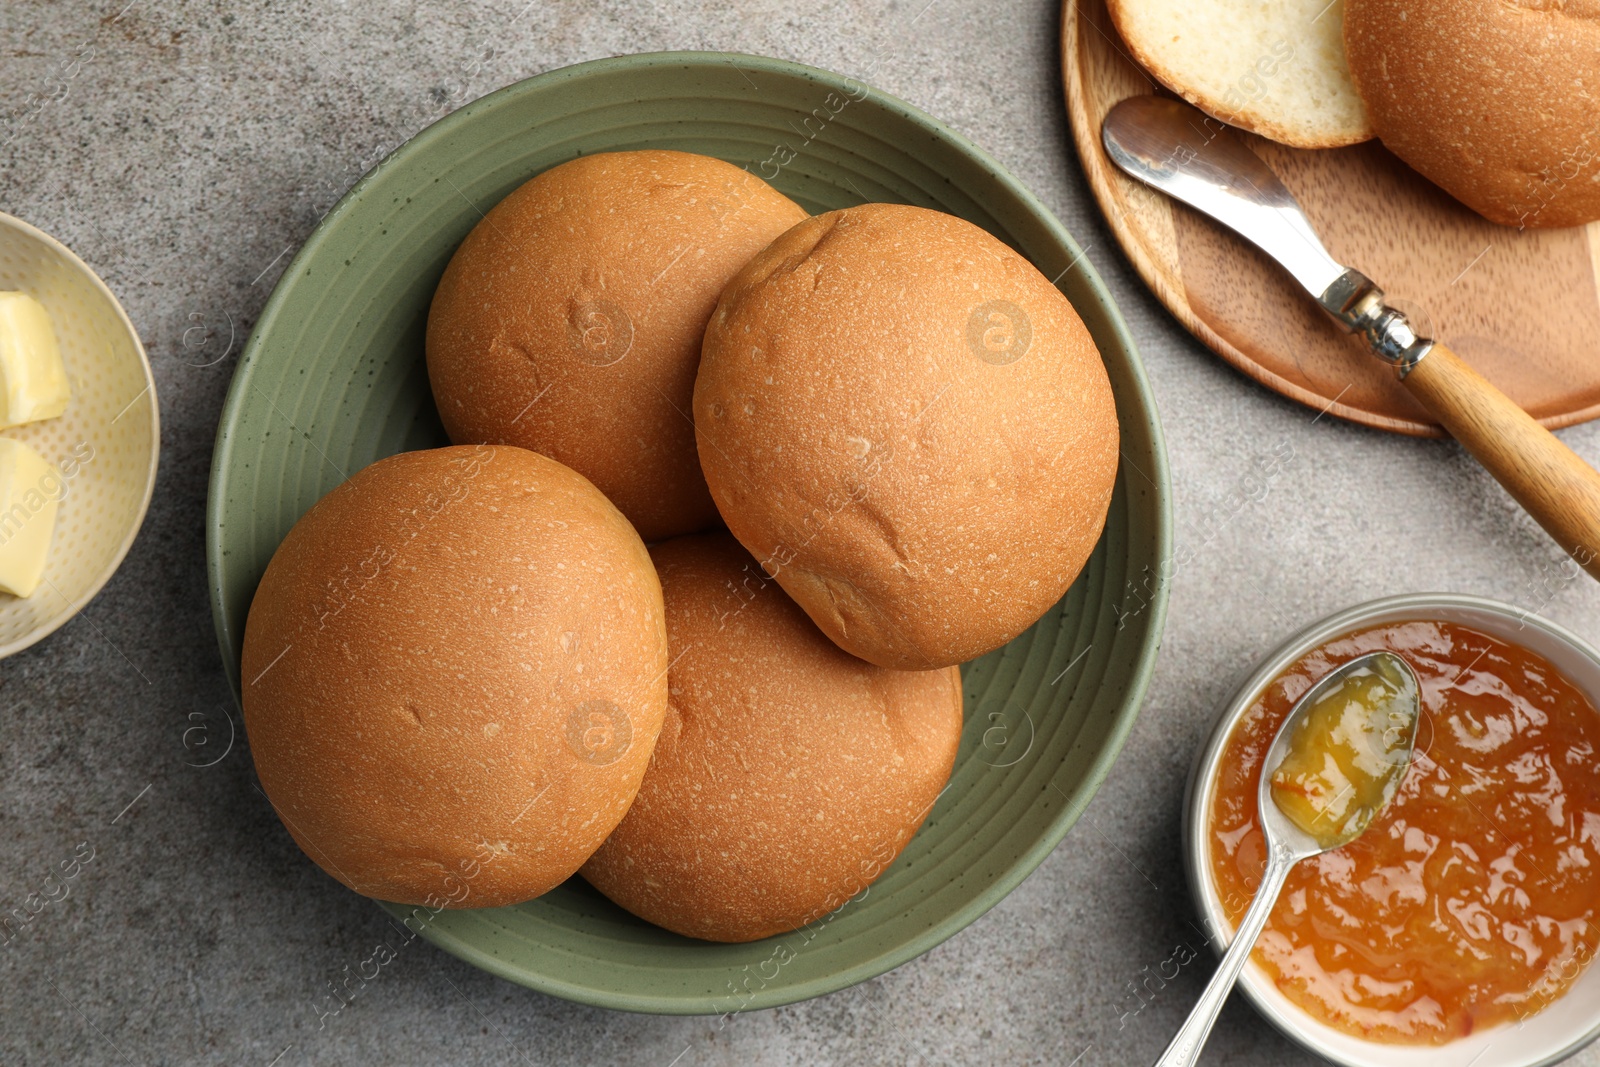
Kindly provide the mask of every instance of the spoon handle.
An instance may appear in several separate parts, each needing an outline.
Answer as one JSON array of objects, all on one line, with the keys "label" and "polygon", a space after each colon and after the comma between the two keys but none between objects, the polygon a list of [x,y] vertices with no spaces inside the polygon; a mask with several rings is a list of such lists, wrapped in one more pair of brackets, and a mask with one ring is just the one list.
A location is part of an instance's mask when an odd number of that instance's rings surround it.
[{"label": "spoon handle", "polygon": [[1586,571],[1600,579],[1600,474],[1445,346],[1436,342],[1428,353],[1402,380],[1407,387]]},{"label": "spoon handle", "polygon": [[1267,864],[1258,890],[1219,966],[1187,1019],[1165,1051],[1155,1063],[1155,1067],[1189,1067],[1197,1062],[1204,1043],[1270,915],[1290,870],[1301,857],[1289,849],[1280,847],[1269,850]]}]

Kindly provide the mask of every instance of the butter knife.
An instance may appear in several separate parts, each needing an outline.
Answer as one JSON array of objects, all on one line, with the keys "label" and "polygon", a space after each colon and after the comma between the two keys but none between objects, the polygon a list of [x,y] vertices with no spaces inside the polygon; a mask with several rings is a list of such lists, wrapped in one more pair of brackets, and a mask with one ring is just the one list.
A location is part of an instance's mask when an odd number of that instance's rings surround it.
[{"label": "butter knife", "polygon": [[1297,201],[1272,170],[1226,125],[1179,100],[1146,95],[1125,99],[1111,109],[1102,126],[1102,141],[1111,160],[1126,173],[1217,220],[1271,256],[1343,328],[1359,336],[1375,356],[1387,363],[1410,392],[1592,577],[1600,578],[1600,474],[1440,341],[1418,336],[1404,314],[1386,303],[1383,291],[1361,272],[1336,262],[1326,250]]}]

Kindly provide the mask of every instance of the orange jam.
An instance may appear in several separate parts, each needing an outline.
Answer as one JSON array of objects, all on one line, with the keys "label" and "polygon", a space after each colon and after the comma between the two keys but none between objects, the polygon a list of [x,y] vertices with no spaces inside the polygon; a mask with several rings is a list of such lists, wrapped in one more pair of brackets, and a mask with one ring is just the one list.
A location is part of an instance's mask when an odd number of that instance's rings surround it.
[{"label": "orange jam", "polygon": [[1440,1044],[1534,1013],[1561,995],[1594,955],[1600,934],[1600,711],[1540,655],[1448,622],[1408,622],[1373,628],[1325,643],[1271,683],[1240,720],[1225,746],[1211,811],[1211,875],[1225,911],[1236,926],[1248,907],[1266,861],[1257,817],[1257,793],[1262,757],[1295,701],[1335,667],[1368,652],[1386,648],[1403,656],[1419,676],[1422,708],[1413,764],[1393,799],[1353,843],[1303,861],[1293,869],[1254,954],[1287,998],[1327,1024],[1359,1037],[1395,1043]]},{"label": "orange jam", "polygon": [[1323,850],[1338,847],[1359,837],[1392,798],[1408,769],[1420,710],[1420,691],[1401,658],[1383,651],[1318,686],[1318,692],[1305,697],[1270,783],[1272,803]]}]

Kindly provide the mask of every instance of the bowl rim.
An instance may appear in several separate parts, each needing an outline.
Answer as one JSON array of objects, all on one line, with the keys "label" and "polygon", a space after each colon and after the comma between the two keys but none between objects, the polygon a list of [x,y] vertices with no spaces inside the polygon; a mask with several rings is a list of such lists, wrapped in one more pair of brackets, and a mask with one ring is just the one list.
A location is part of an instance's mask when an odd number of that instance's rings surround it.
[{"label": "bowl rim", "polygon": [[[718,51],[689,50],[649,52],[602,58],[553,69],[507,85],[442,116],[400,144],[351,186],[302,244],[280,276],[245,345],[220,415],[208,487],[206,530],[208,590],[219,648],[237,703],[240,699],[238,670],[223,605],[223,510],[234,443],[228,429],[237,422],[251,388],[264,337],[275,325],[288,298],[285,280],[300,277],[306,261],[320,252],[333,223],[345,217],[379,170],[455,132],[478,112],[557,83],[607,77],[633,68],[657,66],[724,67],[833,84],[848,83],[869,87],[873,103],[896,114],[926,134],[950,144],[982,167],[1071,258],[1118,347],[1126,354],[1127,377],[1141,414],[1140,429],[1150,442],[1152,470],[1140,472],[1154,485],[1151,576],[1144,634],[1126,681],[1116,722],[1107,730],[1104,743],[1060,810],[1035,841],[987,890],[892,950],[876,954],[862,963],[755,998],[740,1011],[777,1007],[844,989],[898,967],[944,942],[988,912],[1042,864],[1081,816],[1120,754],[1141,709],[1150,684],[1166,618],[1170,586],[1173,527],[1169,463],[1157,403],[1138,349],[1112,294],[1079,245],[1051,211],[994,158],[962,134],[913,105],[860,79],[784,59]],[[657,1014],[710,1015],[720,1012],[714,996],[619,994],[519,969],[429,923],[421,937],[495,975],[539,991],[591,1006]]]},{"label": "bowl rim", "polygon": [[[1207,932],[1212,950],[1219,958],[1234,937],[1235,928],[1223,912],[1209,872],[1209,817],[1211,793],[1228,738],[1257,695],[1280,674],[1318,646],[1378,620],[1410,615],[1422,620],[1441,610],[1492,615],[1541,632],[1592,662],[1600,673],[1600,651],[1570,630],[1529,610],[1486,597],[1460,593],[1414,593],[1388,596],[1361,602],[1305,625],[1268,653],[1222,702],[1205,744],[1197,751],[1186,786],[1184,801],[1183,861],[1191,902]],[[1255,1010],[1277,1030],[1310,1052],[1345,1067],[1389,1067],[1384,1061],[1355,1059],[1321,1042],[1314,1027],[1326,1027],[1296,1005],[1285,1011],[1277,1000],[1266,1000],[1257,984],[1269,981],[1252,956],[1237,982]],[[1588,1030],[1550,1055],[1517,1067],[1548,1067],[1572,1055],[1600,1038],[1599,1018]],[[1368,1042],[1351,1034],[1345,1036],[1378,1049],[1412,1049],[1439,1052],[1450,1047]]]},{"label": "bowl rim", "polygon": [[[80,596],[70,602],[64,611],[21,637],[0,645],[0,660],[24,650],[48,637],[78,615],[99,593],[120,568],[143,526],[153,494],[160,462],[160,422],[159,399],[149,358],[138,332],[120,301],[97,272],[60,240],[22,219],[0,211],[0,227],[13,229],[36,241],[63,258],[83,275],[107,302],[132,342],[145,382],[144,394],[150,395],[150,459],[144,489],[133,520],[127,527],[117,547],[99,573]],[[135,396],[129,407],[140,398]]]}]

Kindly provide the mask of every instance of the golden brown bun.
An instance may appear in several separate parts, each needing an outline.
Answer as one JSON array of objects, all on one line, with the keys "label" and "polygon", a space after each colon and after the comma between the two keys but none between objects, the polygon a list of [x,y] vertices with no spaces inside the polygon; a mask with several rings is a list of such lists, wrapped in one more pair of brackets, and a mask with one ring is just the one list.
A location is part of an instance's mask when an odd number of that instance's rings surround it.
[{"label": "golden brown bun", "polygon": [[1573,226],[1600,219],[1600,0],[1346,0],[1344,32],[1355,84],[1365,100],[1378,136],[1397,156],[1487,219],[1504,225],[1541,228]]},{"label": "golden brown bun", "polygon": [[1352,83],[1341,30],[1341,0],[1107,0],[1110,18],[1136,60],[1171,90],[1222,121],[1298,148],[1331,148],[1368,140],[1374,135],[1363,104]]},{"label": "golden brown bun", "polygon": [[1107,375],[1087,330],[1066,299],[1026,260],[978,227],[935,210],[871,203],[818,216],[790,230],[754,259],[726,289],[708,328],[694,399],[701,459],[711,491],[729,528],[825,632],[847,651],[885,667],[925,669],[964,662],[999,647],[1027,628],[1066,591],[1094,547],[1104,523],[1118,460],[1118,425]]},{"label": "golden brown bun", "polygon": [[681,152],[649,150],[586,156],[546,171],[505,197],[470,233],[445,270],[430,311],[426,342],[429,377],[444,426],[455,443],[508,443],[547,454],[591,479],[649,540],[711,527],[717,519],[697,462],[690,408],[702,332],[723,285],[762,247],[805,216],[803,209],[748,172],[716,159]]},{"label": "golden brown bun", "polygon": [[359,893],[397,902],[448,907],[497,907],[537,897],[572,875],[620,820],[637,791],[665,712],[666,643],[660,587],[643,544],[620,513],[585,479],[547,457],[509,446],[463,446],[397,455],[370,465],[323,498],[296,523],[273,556],[252,602],[245,634],[242,669],[245,722],[261,785],[299,846],[328,873]]},{"label": "golden brown bun", "polygon": [[901,672],[878,668],[847,655],[827,639],[728,534],[676,538],[650,550],[664,587],[671,665],[668,715],[638,798],[618,828],[582,869],[584,877],[624,909],[682,935],[739,943],[791,930],[830,913],[871,884],[919,828],[950,775],[963,726],[960,671]]}]

